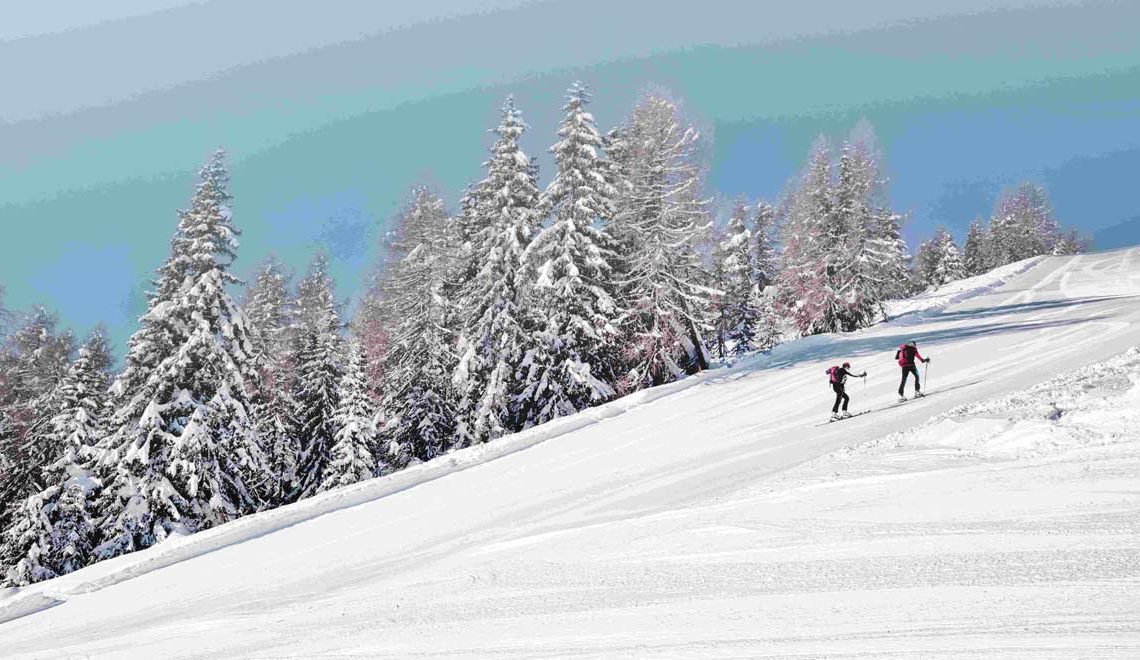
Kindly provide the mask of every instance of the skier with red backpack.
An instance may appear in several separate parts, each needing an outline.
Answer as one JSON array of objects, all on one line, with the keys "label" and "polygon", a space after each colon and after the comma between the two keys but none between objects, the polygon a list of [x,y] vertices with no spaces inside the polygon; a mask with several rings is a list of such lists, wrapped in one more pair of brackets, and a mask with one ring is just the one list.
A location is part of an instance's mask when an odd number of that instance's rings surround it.
[{"label": "skier with red backpack", "polygon": [[913,374],[914,380],[915,398],[923,397],[920,387],[919,373],[916,366],[915,359],[925,363],[930,363],[930,358],[923,358],[919,353],[915,341],[913,340],[899,346],[896,352],[895,358],[902,370],[902,376],[898,392],[900,403],[907,400],[904,394],[906,382],[909,374]]},{"label": "skier with red backpack", "polygon": [[[849,397],[845,392],[845,384],[847,376],[864,378],[867,376],[865,371],[861,374],[855,374],[849,371],[850,363],[845,361],[841,366],[833,366],[826,370],[830,384],[836,396],[830,421],[835,421],[853,416],[848,411]],[[842,402],[842,414],[838,411]]]}]

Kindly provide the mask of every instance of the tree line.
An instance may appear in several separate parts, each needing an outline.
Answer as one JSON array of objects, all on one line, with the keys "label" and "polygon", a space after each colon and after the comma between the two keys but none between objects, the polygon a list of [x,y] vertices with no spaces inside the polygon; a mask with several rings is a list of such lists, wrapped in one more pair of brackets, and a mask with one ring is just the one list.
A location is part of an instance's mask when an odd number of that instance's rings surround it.
[{"label": "tree line", "polygon": [[779,204],[735,200],[725,226],[716,228],[701,158],[702,137],[669,97],[647,94],[618,126],[603,134],[588,111],[590,93],[578,82],[569,89],[552,152],[555,170],[548,186],[539,186],[537,165],[518,145],[528,127],[510,96],[502,107],[482,179],[468,186],[454,211],[429,187],[415,187],[384,241],[384,257],[349,320],[335,294],[327,257],[318,253],[297,282],[271,257],[247,286],[231,273],[239,242],[223,151],[204,164],[187,209],[179,212],[170,250],[147,294],[147,305],[116,372],[106,332],[98,328],[81,343],[42,307],[20,316],[3,311],[4,339],[0,357],[0,562],[5,584],[25,585],[194,532],[501,437],[804,335],[858,329],[884,318],[883,302],[1034,255],[1073,253],[1086,247],[1075,233],[1062,234],[1042,189],[1027,183],[1002,197],[987,228],[975,221],[961,251],[943,228],[912,257],[901,235],[902,216],[889,208],[880,150],[870,125],[861,122],[836,149],[821,138]]}]

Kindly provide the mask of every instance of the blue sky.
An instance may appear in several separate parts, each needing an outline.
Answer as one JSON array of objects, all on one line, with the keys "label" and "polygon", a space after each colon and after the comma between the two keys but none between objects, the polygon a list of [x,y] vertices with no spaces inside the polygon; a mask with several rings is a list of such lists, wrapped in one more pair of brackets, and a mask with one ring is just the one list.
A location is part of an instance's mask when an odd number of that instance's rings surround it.
[{"label": "blue sky", "polygon": [[613,126],[651,84],[670,89],[711,141],[710,195],[776,198],[799,167],[812,140],[821,133],[840,138],[863,116],[874,124],[886,149],[893,205],[910,216],[905,236],[914,243],[942,223],[960,236],[970,219],[988,213],[1001,187],[1028,178],[1048,186],[1061,220],[1095,236],[1101,248],[1140,242],[1140,206],[1130,187],[1140,166],[1140,6],[1133,2],[1041,0],[939,3],[804,0],[790,5],[721,0],[640,2],[428,0],[414,3],[331,0],[321,3],[268,0],[116,0],[100,3],[60,0],[50,6],[21,6],[0,25],[0,77],[7,85],[0,111],[0,274],[10,308],[44,302],[82,333],[102,319],[121,347],[134,326],[149,276],[164,258],[176,216],[192,190],[194,170],[217,145],[231,152],[236,220],[245,233],[237,270],[245,276],[271,251],[299,271],[318,247],[330,251],[341,297],[352,296],[377,256],[378,240],[411,184],[432,181],[452,204],[465,183],[477,178],[502,96],[513,93],[532,128],[523,143],[549,174],[545,149],[553,142],[563,90],[576,78],[592,85],[599,124]]}]

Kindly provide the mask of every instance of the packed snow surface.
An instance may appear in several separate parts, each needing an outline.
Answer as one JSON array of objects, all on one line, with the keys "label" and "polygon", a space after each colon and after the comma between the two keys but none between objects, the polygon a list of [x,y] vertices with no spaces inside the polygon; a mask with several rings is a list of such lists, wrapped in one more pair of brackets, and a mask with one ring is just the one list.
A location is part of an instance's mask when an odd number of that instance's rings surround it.
[{"label": "packed snow surface", "polygon": [[[955,284],[888,309],[897,320],[855,334],[798,340],[748,360],[382,478],[331,492],[0,596],[0,657],[454,657],[1138,658],[1140,649],[1140,350],[1140,248],[1074,257],[1040,258]],[[897,405],[894,348],[910,338],[931,358],[928,397]],[[832,399],[824,369],[845,359],[870,372],[866,383],[849,382],[853,410],[872,413],[827,425]]]}]

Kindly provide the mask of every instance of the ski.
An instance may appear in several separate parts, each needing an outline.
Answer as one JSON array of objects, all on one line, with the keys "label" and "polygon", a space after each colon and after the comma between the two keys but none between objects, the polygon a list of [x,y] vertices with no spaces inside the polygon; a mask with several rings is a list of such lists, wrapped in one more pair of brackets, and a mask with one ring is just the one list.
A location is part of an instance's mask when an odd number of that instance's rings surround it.
[{"label": "ski", "polygon": [[821,426],[832,423],[851,419],[868,413],[873,411],[872,409],[868,409],[852,414],[848,417],[843,417],[835,419],[831,419],[819,424],[814,425],[816,426]]}]

